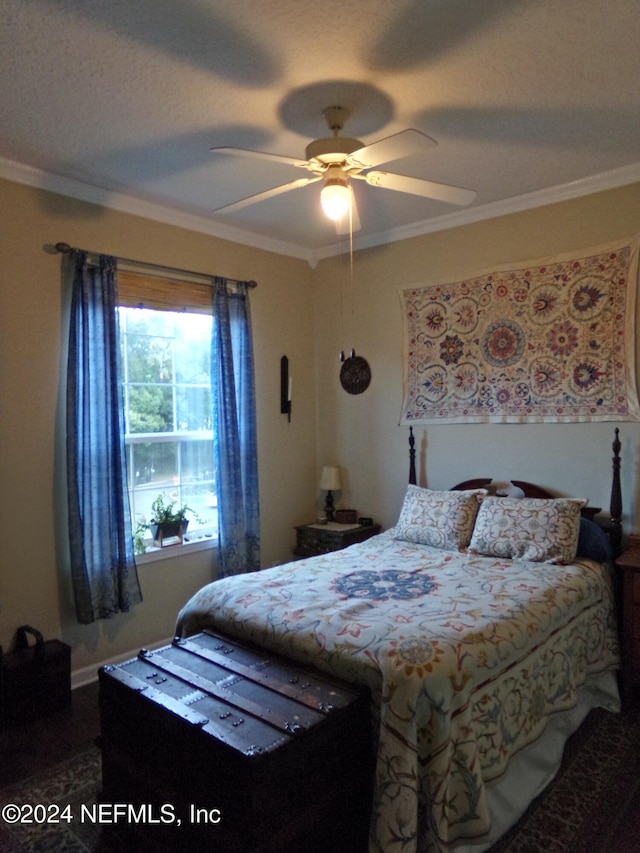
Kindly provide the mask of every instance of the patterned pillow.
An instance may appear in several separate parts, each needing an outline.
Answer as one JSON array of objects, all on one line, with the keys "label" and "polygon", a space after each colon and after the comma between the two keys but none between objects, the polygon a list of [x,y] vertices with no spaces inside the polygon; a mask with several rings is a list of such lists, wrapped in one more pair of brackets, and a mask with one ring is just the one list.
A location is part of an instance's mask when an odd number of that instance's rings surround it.
[{"label": "patterned pillow", "polygon": [[436,491],[409,485],[394,535],[394,539],[451,550],[466,548],[469,544],[480,502],[487,493],[484,489],[461,491]]},{"label": "patterned pillow", "polygon": [[480,508],[469,547],[470,551],[481,555],[522,559],[536,562],[571,563],[576,557],[580,524],[580,508],[587,502],[573,499],[531,499],[487,497]]}]

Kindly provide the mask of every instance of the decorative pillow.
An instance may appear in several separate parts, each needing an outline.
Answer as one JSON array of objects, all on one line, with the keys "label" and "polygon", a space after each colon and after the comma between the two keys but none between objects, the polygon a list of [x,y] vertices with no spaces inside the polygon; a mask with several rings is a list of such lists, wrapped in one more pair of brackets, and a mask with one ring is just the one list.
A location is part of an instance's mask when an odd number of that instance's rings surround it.
[{"label": "decorative pillow", "polygon": [[394,539],[451,550],[466,548],[469,544],[480,502],[487,493],[484,489],[461,491],[435,491],[409,484],[394,535]]},{"label": "decorative pillow", "polygon": [[580,523],[580,509],[586,502],[574,499],[543,499],[487,497],[480,508],[469,547],[470,551],[481,555],[520,559],[538,562],[571,563],[576,557]]},{"label": "decorative pillow", "polygon": [[577,556],[587,559],[595,560],[596,562],[605,563],[613,561],[613,551],[610,540],[606,533],[600,525],[586,518],[581,517],[577,550]]}]

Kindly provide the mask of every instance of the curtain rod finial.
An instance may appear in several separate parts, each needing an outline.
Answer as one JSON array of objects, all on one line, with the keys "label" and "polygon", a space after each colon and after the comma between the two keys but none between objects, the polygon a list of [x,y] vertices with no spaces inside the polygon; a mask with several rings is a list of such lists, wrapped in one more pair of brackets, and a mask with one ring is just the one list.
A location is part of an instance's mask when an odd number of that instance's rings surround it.
[{"label": "curtain rod finial", "polygon": [[56,251],[65,254],[69,253],[73,250],[67,243],[61,242],[57,242],[55,246]]}]

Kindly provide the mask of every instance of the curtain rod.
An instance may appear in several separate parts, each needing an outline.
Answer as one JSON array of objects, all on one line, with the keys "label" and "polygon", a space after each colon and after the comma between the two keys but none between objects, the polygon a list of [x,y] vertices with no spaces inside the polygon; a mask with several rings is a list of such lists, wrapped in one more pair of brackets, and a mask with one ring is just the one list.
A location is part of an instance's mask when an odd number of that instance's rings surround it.
[{"label": "curtain rod", "polygon": [[[226,278],[227,281],[237,284],[244,284],[251,288],[257,287],[257,282],[253,280],[247,281],[227,278],[223,276],[211,276],[206,274],[173,267],[124,258],[118,257],[117,260],[125,265],[134,266],[138,266],[145,269],[161,272],[179,274],[194,277],[198,277],[206,279],[208,283],[212,282],[214,278]],[[54,247],[57,252],[64,254],[69,254],[74,250],[69,244],[62,242],[57,242]],[[96,252],[88,252],[89,255],[96,256],[100,254]]]}]

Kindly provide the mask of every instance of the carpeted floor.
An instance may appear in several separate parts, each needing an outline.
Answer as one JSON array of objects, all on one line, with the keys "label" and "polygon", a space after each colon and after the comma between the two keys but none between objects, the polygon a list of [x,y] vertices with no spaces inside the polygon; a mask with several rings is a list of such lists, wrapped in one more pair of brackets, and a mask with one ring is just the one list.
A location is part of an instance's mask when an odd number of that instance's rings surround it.
[{"label": "carpeted floor", "polygon": [[[92,810],[96,803],[100,782],[100,752],[95,746],[88,750],[20,782],[3,788],[0,792],[0,799],[3,809],[2,832],[0,836],[0,850],[13,853],[44,853],[49,851],[72,852],[103,850],[109,849],[100,845],[102,833],[101,828]],[[28,820],[9,823],[19,812],[17,807],[26,803],[34,805],[34,813],[22,813]],[[35,804],[46,805],[46,811]]]},{"label": "carpeted floor", "polygon": [[491,853],[637,853],[640,849],[640,710],[630,710],[618,715],[597,709],[590,713],[583,725],[567,744],[560,772],[544,792],[530,807],[518,824],[492,848]]},{"label": "carpeted floor", "polygon": [[0,734],[0,809],[10,804],[47,806],[48,812],[36,808],[30,816],[22,811],[22,816],[31,818],[31,823],[25,821],[9,822],[16,812],[10,809],[2,815],[10,820],[0,819],[0,853],[134,853],[96,821],[92,821],[91,807],[95,805],[100,790],[101,772],[100,752],[95,742],[99,734],[98,687],[97,682],[73,692],[71,713],[65,712],[41,719],[26,726],[11,728]]},{"label": "carpeted floor", "polygon": [[[4,812],[8,820],[0,820],[0,853],[133,853],[132,848],[97,822],[95,808],[100,788],[100,753],[94,742],[99,732],[96,684],[74,692],[72,712],[41,720],[29,726],[10,730],[0,735],[0,805],[29,803],[46,805],[49,812],[32,812],[32,823],[10,822],[13,811]],[[593,711],[568,744],[560,773],[546,791],[536,800],[516,827],[491,850],[495,853],[640,853],[640,709],[615,715],[599,710]]]}]

